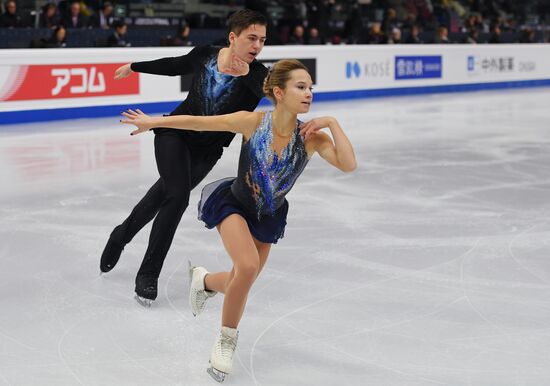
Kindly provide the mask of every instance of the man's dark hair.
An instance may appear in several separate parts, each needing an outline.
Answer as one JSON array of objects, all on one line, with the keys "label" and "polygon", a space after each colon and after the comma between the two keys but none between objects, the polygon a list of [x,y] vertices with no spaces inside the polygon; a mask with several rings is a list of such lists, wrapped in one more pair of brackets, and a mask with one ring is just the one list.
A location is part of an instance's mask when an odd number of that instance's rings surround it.
[{"label": "man's dark hair", "polygon": [[115,30],[125,26],[127,25],[124,21],[119,19],[120,20],[115,20],[112,25]]},{"label": "man's dark hair", "polygon": [[233,31],[236,35],[240,35],[241,32],[250,26],[256,24],[267,26],[267,20],[265,16],[259,12],[248,9],[243,9],[234,13],[229,17],[228,22],[228,33]]}]

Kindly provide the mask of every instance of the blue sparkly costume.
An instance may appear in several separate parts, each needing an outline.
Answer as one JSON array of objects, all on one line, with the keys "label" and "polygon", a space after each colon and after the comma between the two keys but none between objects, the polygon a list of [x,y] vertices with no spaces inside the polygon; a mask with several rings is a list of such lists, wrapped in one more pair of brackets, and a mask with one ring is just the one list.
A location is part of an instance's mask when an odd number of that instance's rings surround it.
[{"label": "blue sparkly costume", "polygon": [[247,142],[242,144],[239,162],[238,174],[236,178],[228,178],[217,181],[205,186],[199,206],[199,219],[205,222],[207,228],[213,228],[230,215],[236,213],[244,217],[253,236],[260,241],[267,243],[276,243],[278,239],[283,237],[288,209],[288,203],[285,197],[307,164],[308,160],[303,138],[299,134],[299,120],[287,146],[278,155],[273,149],[272,112],[266,112],[262,118],[261,122]]}]

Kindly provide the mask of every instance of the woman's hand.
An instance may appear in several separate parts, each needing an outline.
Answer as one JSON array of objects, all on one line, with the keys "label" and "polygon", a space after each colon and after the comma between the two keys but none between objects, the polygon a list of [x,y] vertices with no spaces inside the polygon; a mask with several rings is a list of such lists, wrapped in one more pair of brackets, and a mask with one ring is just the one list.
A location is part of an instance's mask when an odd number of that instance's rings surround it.
[{"label": "woman's hand", "polygon": [[322,129],[330,126],[334,119],[335,118],[327,116],[328,117],[323,117],[315,118],[307,122],[303,123],[300,127],[300,133],[304,138],[306,140],[315,135]]},{"label": "woman's hand", "polygon": [[133,135],[138,134],[149,130],[154,127],[153,118],[145,114],[139,109],[134,110],[128,109],[127,111],[120,113],[128,119],[121,119],[121,123],[132,124],[137,127],[137,129],[130,133]]},{"label": "woman's hand", "polygon": [[117,80],[125,78],[131,75],[133,71],[131,68],[131,64],[129,63],[117,68],[117,71],[116,69],[115,74],[114,79]]}]

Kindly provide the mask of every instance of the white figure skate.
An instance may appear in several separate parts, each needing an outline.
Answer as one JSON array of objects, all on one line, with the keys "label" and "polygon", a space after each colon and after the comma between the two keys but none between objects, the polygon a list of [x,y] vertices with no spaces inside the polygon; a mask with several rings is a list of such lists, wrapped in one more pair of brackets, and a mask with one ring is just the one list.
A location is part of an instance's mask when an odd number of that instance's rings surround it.
[{"label": "white figure skate", "polygon": [[225,379],[225,378],[232,370],[233,355],[235,350],[238,338],[238,332],[236,329],[227,327],[222,327],[220,334],[213,347],[210,359],[210,366],[207,371],[215,381],[222,383]]},{"label": "white figure skate", "polygon": [[189,303],[194,316],[198,316],[204,309],[206,301],[211,297],[215,296],[218,292],[205,290],[204,279],[208,272],[204,267],[196,267],[191,264],[191,262],[188,262],[189,284]]}]

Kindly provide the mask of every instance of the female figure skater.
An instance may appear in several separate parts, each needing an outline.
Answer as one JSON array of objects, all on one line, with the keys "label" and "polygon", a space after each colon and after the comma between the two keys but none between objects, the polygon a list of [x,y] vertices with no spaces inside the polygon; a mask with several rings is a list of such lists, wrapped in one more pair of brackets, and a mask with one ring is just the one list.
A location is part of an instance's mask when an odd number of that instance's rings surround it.
[{"label": "female figure skater", "polygon": [[[138,126],[132,135],[146,131],[154,127],[163,127],[202,131],[226,131],[243,134],[243,139],[237,177],[224,179],[210,184],[204,188],[199,208],[199,218],[210,228],[217,227],[225,247],[234,265],[230,272],[209,273],[202,267],[190,267],[191,285],[189,299],[195,316],[201,312],[207,299],[219,292],[224,294],[221,332],[216,341],[211,354],[209,373],[220,383],[232,369],[232,359],[237,341],[237,326],[242,316],[249,291],[267,260],[271,245],[283,237],[288,207],[285,197],[312,156],[317,153],[330,164],[345,172],[352,172],[357,166],[352,146],[336,119],[329,117],[316,118],[304,124],[297,120],[297,114],[308,112],[312,101],[311,78],[303,64],[296,60],[282,60],[275,64],[264,81],[264,92],[275,104],[274,110],[269,112],[248,112],[244,111],[218,116],[184,116],[150,117],[138,110],[125,112],[122,122]],[[333,138],[321,131],[324,127],[329,128]]]}]

